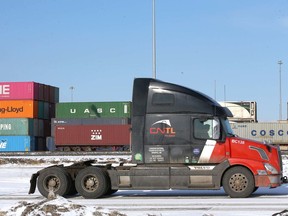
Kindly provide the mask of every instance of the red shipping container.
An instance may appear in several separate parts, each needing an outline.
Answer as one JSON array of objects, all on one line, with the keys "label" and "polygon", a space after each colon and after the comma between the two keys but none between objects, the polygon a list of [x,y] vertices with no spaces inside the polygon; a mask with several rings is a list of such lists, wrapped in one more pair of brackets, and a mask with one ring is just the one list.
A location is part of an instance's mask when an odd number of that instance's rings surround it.
[{"label": "red shipping container", "polygon": [[108,145],[106,146],[114,145],[112,146],[123,145],[130,145],[130,133],[131,125],[64,125],[62,126],[56,126],[55,131],[55,142],[56,146],[75,145],[81,146],[88,145],[103,146]]},{"label": "red shipping container", "polygon": [[39,91],[40,86],[39,83],[31,82],[0,82],[0,100],[39,100],[39,95],[40,89]]}]

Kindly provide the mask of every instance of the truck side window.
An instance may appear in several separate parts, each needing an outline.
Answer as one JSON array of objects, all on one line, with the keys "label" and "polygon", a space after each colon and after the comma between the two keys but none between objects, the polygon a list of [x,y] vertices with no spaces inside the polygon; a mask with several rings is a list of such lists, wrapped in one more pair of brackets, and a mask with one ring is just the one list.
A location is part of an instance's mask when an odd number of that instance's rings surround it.
[{"label": "truck side window", "polygon": [[194,132],[194,137],[200,139],[219,139],[220,137],[220,127],[219,120],[215,118],[216,119],[195,119],[193,124]]}]

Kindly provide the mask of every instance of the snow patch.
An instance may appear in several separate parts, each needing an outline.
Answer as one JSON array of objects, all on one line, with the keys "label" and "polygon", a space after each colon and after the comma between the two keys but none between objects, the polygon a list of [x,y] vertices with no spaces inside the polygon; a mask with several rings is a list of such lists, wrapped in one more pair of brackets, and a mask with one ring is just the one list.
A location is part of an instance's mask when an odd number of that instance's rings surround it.
[{"label": "snow patch", "polygon": [[34,166],[42,166],[46,167],[52,165],[56,165],[63,164],[64,166],[68,166],[73,164],[74,163],[86,161],[91,160],[95,161],[95,163],[100,164],[104,164],[111,163],[109,164],[130,163],[131,161],[131,156],[51,156],[25,156],[2,156],[0,159],[0,166],[3,167],[15,167],[22,166],[20,167],[27,166],[29,167]]},{"label": "snow patch", "polygon": [[116,211],[110,211],[106,209],[95,207],[76,204],[62,197],[57,195],[55,199],[50,199],[52,200],[47,199],[41,200],[43,201],[33,202],[21,201],[12,206],[5,210],[5,209],[0,212],[0,216],[13,216],[18,215],[33,216],[37,215],[38,216],[74,216],[72,215],[83,216],[125,216],[125,214],[122,214]]}]

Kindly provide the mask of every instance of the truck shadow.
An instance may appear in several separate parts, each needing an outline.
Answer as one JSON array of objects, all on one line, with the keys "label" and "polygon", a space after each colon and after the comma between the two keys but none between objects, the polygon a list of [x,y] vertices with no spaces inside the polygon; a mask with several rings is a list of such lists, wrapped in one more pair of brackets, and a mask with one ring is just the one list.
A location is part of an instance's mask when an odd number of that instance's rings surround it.
[{"label": "truck shadow", "polygon": [[[130,190],[132,191],[126,190],[120,190],[116,193],[107,197],[107,198],[112,197],[118,196],[135,197],[146,197],[144,196],[153,197],[176,197],[174,196],[183,197],[208,197],[206,198],[213,197],[225,198],[224,197],[230,198],[225,192],[222,188],[219,190]],[[276,195],[288,196],[288,185],[283,185],[283,186],[276,188],[258,188],[258,190],[252,194],[249,198],[265,196],[274,196],[272,195],[278,196]]]},{"label": "truck shadow", "polygon": [[[230,198],[225,192],[222,187],[220,190],[120,190],[113,194],[108,196],[101,197],[101,199],[121,197],[125,197],[129,198],[134,197],[144,197],[151,198],[156,197],[154,198],[164,197],[168,198],[183,197],[187,197],[206,198],[206,199],[218,197],[219,198],[226,198],[230,199]],[[262,197],[269,196],[288,196],[288,184],[286,184],[282,186],[277,188],[258,188],[258,190],[253,193],[249,198]],[[78,193],[76,196],[68,196],[65,198],[81,197]]]}]

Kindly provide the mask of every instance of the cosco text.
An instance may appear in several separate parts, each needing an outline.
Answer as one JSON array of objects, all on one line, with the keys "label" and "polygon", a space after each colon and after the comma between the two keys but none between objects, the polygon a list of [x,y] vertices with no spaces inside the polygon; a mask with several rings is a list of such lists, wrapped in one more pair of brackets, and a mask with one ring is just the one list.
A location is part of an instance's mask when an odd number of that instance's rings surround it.
[{"label": "cosco text", "polygon": [[268,131],[264,130],[260,130],[259,132],[256,130],[252,130],[251,133],[252,136],[281,136],[288,135],[288,131],[285,131],[281,129],[279,130],[270,130]]}]

